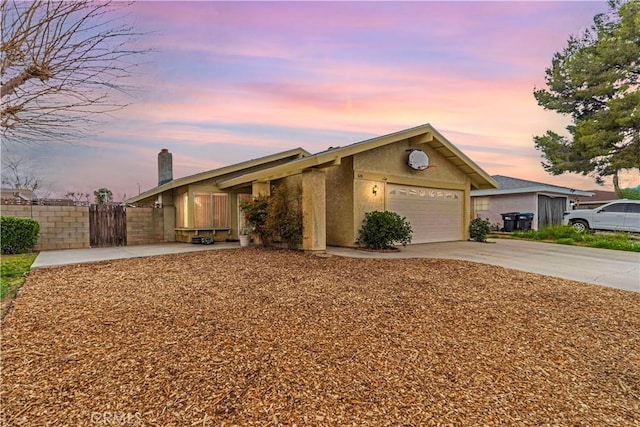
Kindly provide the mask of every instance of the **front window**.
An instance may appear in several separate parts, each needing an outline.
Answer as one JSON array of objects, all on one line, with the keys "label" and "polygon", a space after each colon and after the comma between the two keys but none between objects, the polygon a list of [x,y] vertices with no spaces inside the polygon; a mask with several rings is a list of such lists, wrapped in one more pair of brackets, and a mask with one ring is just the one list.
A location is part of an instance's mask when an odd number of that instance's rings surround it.
[{"label": "front window", "polygon": [[228,194],[224,193],[200,192],[194,192],[194,228],[229,228],[229,223]]},{"label": "front window", "polygon": [[176,205],[176,227],[188,227],[188,193],[184,193],[177,196]]},{"label": "front window", "polygon": [[474,212],[484,211],[488,211],[489,209],[489,197],[474,197],[473,200],[473,208]]}]

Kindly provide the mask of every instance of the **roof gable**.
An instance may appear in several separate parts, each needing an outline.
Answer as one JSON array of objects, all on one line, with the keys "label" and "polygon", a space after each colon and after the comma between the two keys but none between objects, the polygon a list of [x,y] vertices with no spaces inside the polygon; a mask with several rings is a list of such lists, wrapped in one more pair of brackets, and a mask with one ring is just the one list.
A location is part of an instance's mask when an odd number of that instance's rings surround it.
[{"label": "roof gable", "polygon": [[429,124],[419,126],[341,147],[337,147],[306,157],[295,160],[281,165],[218,182],[219,188],[227,188],[255,181],[269,181],[299,173],[306,169],[328,167],[339,164],[341,159],[356,154],[400,141],[408,139],[412,145],[427,144],[469,177],[471,181],[472,188],[483,189],[497,188],[497,184],[490,176]]}]

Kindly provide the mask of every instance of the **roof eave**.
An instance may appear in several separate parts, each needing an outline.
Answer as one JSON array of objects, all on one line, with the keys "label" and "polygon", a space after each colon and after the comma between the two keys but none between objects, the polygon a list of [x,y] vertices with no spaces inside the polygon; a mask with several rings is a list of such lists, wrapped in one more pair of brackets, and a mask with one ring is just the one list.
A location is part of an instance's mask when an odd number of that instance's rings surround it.
[{"label": "roof eave", "polygon": [[596,193],[578,190],[566,189],[561,189],[550,187],[538,186],[540,187],[525,187],[513,189],[506,189],[502,190],[498,189],[484,189],[472,191],[471,196],[475,197],[478,196],[502,195],[532,193],[552,193],[565,195],[569,195],[591,197]]}]

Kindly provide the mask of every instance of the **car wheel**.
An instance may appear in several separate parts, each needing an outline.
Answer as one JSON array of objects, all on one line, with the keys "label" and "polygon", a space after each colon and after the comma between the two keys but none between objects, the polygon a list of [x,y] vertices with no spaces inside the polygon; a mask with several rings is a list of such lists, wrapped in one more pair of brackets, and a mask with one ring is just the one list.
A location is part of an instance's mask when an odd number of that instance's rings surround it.
[{"label": "car wheel", "polygon": [[573,229],[580,233],[587,232],[589,229],[588,223],[586,221],[582,220],[577,220],[572,223],[572,225]]}]

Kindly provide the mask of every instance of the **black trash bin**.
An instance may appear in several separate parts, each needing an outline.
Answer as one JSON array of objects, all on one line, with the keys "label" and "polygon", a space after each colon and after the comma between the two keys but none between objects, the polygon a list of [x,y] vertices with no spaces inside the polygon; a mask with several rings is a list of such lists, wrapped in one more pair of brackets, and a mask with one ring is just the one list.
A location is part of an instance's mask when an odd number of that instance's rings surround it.
[{"label": "black trash bin", "polygon": [[522,212],[524,213],[519,213],[517,217],[518,221],[517,222],[517,229],[524,231],[531,230],[534,213],[528,212]]},{"label": "black trash bin", "polygon": [[517,218],[519,214],[519,212],[511,212],[509,213],[503,213],[501,214],[503,221],[503,229],[502,231],[508,232],[512,232],[516,228],[517,222]]}]

